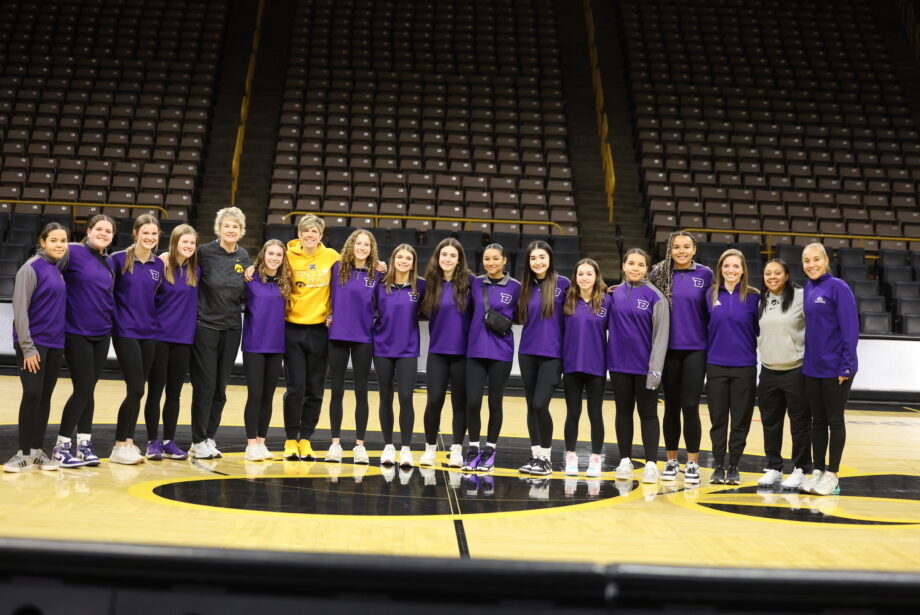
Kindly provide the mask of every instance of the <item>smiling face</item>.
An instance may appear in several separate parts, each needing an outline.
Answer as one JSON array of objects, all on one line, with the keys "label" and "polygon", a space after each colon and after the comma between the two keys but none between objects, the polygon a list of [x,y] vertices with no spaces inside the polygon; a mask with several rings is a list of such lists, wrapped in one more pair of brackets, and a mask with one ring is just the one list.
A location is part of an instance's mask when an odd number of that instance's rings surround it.
[{"label": "smiling face", "polygon": [[550,255],[545,249],[535,249],[530,251],[529,260],[529,267],[538,279],[543,279],[547,274],[550,264]]},{"label": "smiling face", "polygon": [[581,291],[588,292],[594,287],[597,280],[597,276],[593,267],[589,263],[584,263],[579,265],[576,271],[576,283]]},{"label": "smiling face", "polygon": [[776,262],[772,262],[767,264],[764,270],[764,285],[774,294],[781,294],[785,287],[788,281],[788,277],[783,266]]},{"label": "smiling face", "polygon": [[182,234],[177,243],[177,251],[180,256],[187,260],[194,254],[197,248],[197,235],[191,234]]},{"label": "smiling face", "polygon": [[623,265],[623,270],[627,280],[632,283],[637,283],[647,276],[648,268],[648,264],[644,256],[638,253],[634,253],[627,256],[626,260]]},{"label": "smiling face", "polygon": [[366,233],[360,233],[355,239],[354,247],[353,248],[355,260],[363,264],[371,253],[371,241],[370,236]]},{"label": "smiling face", "polygon": [[220,223],[219,232],[219,238],[222,243],[229,244],[236,244],[241,237],[241,232],[242,228],[239,222],[232,218],[226,218]]},{"label": "smiling face", "polygon": [[740,258],[734,255],[731,255],[724,258],[721,268],[722,277],[725,284],[733,286],[738,284],[742,278],[743,270],[743,266]]},{"label": "smiling face", "polygon": [[393,258],[393,265],[395,270],[399,273],[404,273],[408,274],[413,268],[415,260],[414,255],[408,250],[403,249],[396,253]]},{"label": "smiling face", "polygon": [[493,248],[489,248],[484,251],[483,256],[483,267],[489,277],[494,278],[501,278],[503,275],[504,267],[507,262],[507,259],[500,250]]},{"label": "smiling face", "polygon": [[99,219],[93,227],[87,230],[87,237],[90,244],[97,249],[102,250],[106,248],[112,243],[114,236],[114,229],[112,225],[107,219]]},{"label": "smiling face", "polygon": [[438,262],[444,276],[447,277],[452,277],[459,262],[459,252],[454,246],[446,245],[439,251]]},{"label": "smiling face", "polygon": [[691,237],[684,235],[679,235],[672,240],[671,247],[671,257],[677,269],[685,269],[689,268],[696,251],[695,243]]},{"label": "smiling face", "polygon": [[809,246],[803,252],[802,256],[803,268],[807,276],[812,280],[816,280],[828,272],[828,259],[825,252],[819,246]]},{"label": "smiling face", "polygon": [[61,229],[57,229],[49,232],[45,239],[40,241],[40,245],[45,252],[52,258],[56,260],[62,258],[67,251],[68,247],[68,241],[67,232]]},{"label": "smiling face", "polygon": [[264,256],[264,261],[267,273],[270,275],[275,275],[282,264],[284,259],[284,249],[281,247],[276,245],[272,245],[266,248]]},{"label": "smiling face", "polygon": [[300,240],[302,249],[309,252],[315,250],[320,244],[322,237],[322,233],[319,228],[315,226],[311,226],[299,232],[298,237]]},{"label": "smiling face", "polygon": [[134,232],[135,242],[141,247],[146,250],[154,250],[159,242],[160,230],[156,224],[143,224],[138,230]]}]

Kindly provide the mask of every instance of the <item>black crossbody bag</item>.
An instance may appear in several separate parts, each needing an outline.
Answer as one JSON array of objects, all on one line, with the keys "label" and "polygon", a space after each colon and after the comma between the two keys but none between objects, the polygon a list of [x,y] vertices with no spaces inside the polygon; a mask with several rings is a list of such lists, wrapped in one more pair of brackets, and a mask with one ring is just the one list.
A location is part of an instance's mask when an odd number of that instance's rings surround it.
[{"label": "black crossbody bag", "polygon": [[485,326],[500,337],[506,336],[512,328],[512,320],[500,313],[491,309],[488,296],[488,290],[484,281],[482,286],[483,292],[483,302],[485,310],[484,321]]}]

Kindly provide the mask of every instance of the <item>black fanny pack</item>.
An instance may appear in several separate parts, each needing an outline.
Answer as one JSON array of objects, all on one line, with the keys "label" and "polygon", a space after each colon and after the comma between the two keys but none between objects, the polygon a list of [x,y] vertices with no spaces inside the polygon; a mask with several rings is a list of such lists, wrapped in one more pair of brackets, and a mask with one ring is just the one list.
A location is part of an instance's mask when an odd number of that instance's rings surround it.
[{"label": "black fanny pack", "polygon": [[500,313],[491,309],[489,302],[488,291],[484,280],[483,287],[483,302],[485,310],[484,321],[486,328],[501,337],[507,336],[512,327],[512,320]]}]

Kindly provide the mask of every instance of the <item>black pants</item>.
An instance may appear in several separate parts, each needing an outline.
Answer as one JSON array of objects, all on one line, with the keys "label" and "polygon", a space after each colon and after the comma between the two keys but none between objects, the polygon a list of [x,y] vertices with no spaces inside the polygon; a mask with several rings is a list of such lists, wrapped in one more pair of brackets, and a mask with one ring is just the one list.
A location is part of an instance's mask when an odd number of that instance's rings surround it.
[{"label": "black pants", "polygon": [[806,398],[804,378],[800,368],[780,371],[762,367],[757,392],[764,437],[764,448],[767,461],[766,468],[783,472],[782,443],[784,419],[788,410],[792,443],[791,459],[793,468],[799,468],[808,473],[812,471],[811,450],[811,419]]},{"label": "black pants", "polygon": [[616,406],[615,430],[621,458],[632,458],[632,443],[634,431],[633,410],[638,409],[645,461],[657,462],[660,434],[657,407],[658,398],[657,390],[646,388],[646,376],[616,372],[609,372]]},{"label": "black pants", "polygon": [[116,432],[116,441],[123,441],[134,438],[140,407],[153,362],[157,344],[155,340],[139,340],[132,338],[114,337],[113,343],[126,385],[126,392],[125,397],[118,410]]},{"label": "black pants", "polygon": [[168,441],[175,439],[180,407],[181,390],[189,370],[192,345],[168,342],[157,341],[154,359],[147,385],[147,398],[145,404],[145,419],[148,441],[157,440],[159,435],[160,403],[165,388],[166,399],[162,409],[163,423],[163,440]]},{"label": "black pants", "polygon": [[[736,367],[724,367],[707,363],[707,394],[712,426],[710,432],[713,458],[716,466],[723,466],[726,449],[726,439],[728,439],[729,465],[737,465],[743,453],[752,418],[755,398],[756,366]],[[732,423],[729,438],[729,418]]]},{"label": "black pants", "polygon": [[699,412],[700,399],[702,394],[704,377],[706,370],[706,350],[668,350],[663,368],[662,385],[665,401],[665,410],[662,423],[666,450],[675,452],[679,446],[681,431],[681,419],[683,415],[683,433],[687,452],[695,454],[699,452],[702,430]]},{"label": "black pants", "polygon": [[343,416],[343,400],[345,389],[345,378],[349,357],[352,363],[354,379],[356,439],[362,442],[365,438],[369,412],[368,399],[368,382],[373,353],[373,344],[334,340],[330,340],[328,354],[329,375],[331,388],[331,397],[329,407],[332,438],[339,438]]},{"label": "black pants", "polygon": [[582,392],[587,398],[588,415],[591,427],[591,449],[593,454],[601,454],[605,435],[602,410],[604,391],[606,387],[606,377],[577,372],[571,372],[563,375],[563,382],[567,411],[567,415],[564,428],[566,451],[574,451],[578,440],[578,426],[582,410]]},{"label": "black pants", "polygon": [[527,409],[527,422],[531,445],[548,448],[552,445],[553,423],[549,408],[553,393],[562,370],[562,363],[561,359],[524,354],[518,355]]},{"label": "black pants", "polygon": [[226,402],[226,388],[239,348],[241,336],[241,329],[219,330],[200,325],[197,327],[191,354],[190,378],[192,386],[192,402],[191,415],[193,444],[215,437],[220,423],[223,409]]},{"label": "black pants", "polygon": [[413,402],[413,394],[418,368],[418,357],[393,358],[374,356],[373,361],[379,384],[379,419],[385,444],[393,444],[394,416],[393,406],[394,384],[394,378],[397,386],[400,409],[399,420],[400,428],[401,446],[410,446],[415,418]]},{"label": "black pants", "polygon": [[93,337],[71,334],[66,334],[64,354],[72,382],[73,391],[63,410],[59,431],[59,436],[71,438],[76,427],[78,433],[91,434],[94,411],[94,391],[105,364],[110,344],[110,335]]},{"label": "black pants", "polygon": [[325,324],[309,325],[301,325],[285,323],[285,344],[284,369],[287,387],[284,397],[284,420],[287,439],[311,439],[320,415],[326,376],[328,352],[328,331]]},{"label": "black pants", "polygon": [[503,395],[512,367],[512,362],[489,359],[468,358],[466,370],[467,382],[467,425],[470,444],[478,444],[481,436],[481,409],[483,392],[488,384],[488,397],[489,417],[487,429],[487,442],[497,444],[503,420]]},{"label": "black pants", "polygon": [[58,379],[64,356],[63,349],[54,349],[38,344],[34,345],[39,354],[39,370],[36,374],[23,369],[24,356],[18,343],[14,343],[14,347],[20,372],[20,378],[23,391],[19,411],[19,448],[27,456],[32,448],[41,449],[49,419],[51,398]]},{"label": "black pants", "polygon": [[427,359],[426,369],[427,385],[427,400],[424,416],[425,439],[427,444],[433,445],[437,443],[437,436],[440,426],[441,412],[445,401],[448,385],[450,385],[452,410],[452,444],[462,444],[466,431],[466,366],[467,360],[465,356],[430,353]]},{"label": "black pants", "polygon": [[[814,469],[838,473],[846,438],[846,430],[844,412],[852,384],[852,379],[845,380],[842,384],[838,384],[838,378],[816,378],[805,376],[805,389],[812,422],[811,439],[814,457]],[[824,463],[827,454],[827,464]]]},{"label": "black pants", "polygon": [[250,353],[243,352],[243,361],[247,387],[247,400],[244,411],[244,422],[247,439],[266,438],[272,414],[272,405],[273,397],[282,368],[282,362],[283,354]]}]

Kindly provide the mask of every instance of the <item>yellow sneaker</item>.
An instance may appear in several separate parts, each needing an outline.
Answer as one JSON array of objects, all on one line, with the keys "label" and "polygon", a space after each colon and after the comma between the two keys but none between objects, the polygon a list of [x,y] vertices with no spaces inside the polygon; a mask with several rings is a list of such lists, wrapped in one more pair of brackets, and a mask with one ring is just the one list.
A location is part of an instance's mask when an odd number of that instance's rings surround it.
[{"label": "yellow sneaker", "polygon": [[301,439],[297,444],[297,446],[301,460],[310,461],[315,460],[315,455],[311,445],[310,441],[306,439]]},{"label": "yellow sneaker", "polygon": [[297,461],[300,459],[300,455],[297,441],[292,439],[285,441],[283,453],[283,459],[293,461]]}]

